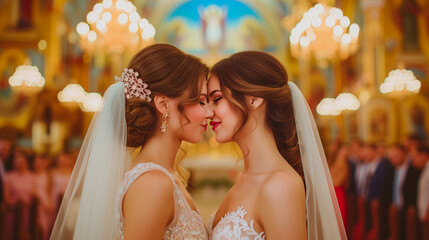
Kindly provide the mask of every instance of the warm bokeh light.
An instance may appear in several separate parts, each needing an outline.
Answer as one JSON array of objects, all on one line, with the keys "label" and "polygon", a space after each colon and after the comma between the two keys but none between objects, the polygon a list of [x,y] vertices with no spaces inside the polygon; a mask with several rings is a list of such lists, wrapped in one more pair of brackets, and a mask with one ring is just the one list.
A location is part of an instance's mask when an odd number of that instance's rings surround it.
[{"label": "warm bokeh light", "polygon": [[83,98],[81,106],[82,111],[87,112],[95,112],[99,111],[102,103],[102,97],[99,93],[95,93],[93,92],[85,95]]},{"label": "warm bokeh light", "polygon": [[359,26],[354,23],[350,25],[350,19],[346,16],[344,16],[341,9],[320,4],[317,4],[306,12],[301,20],[291,31],[290,38],[289,37],[291,52],[296,58],[308,58],[312,56],[319,60],[345,59],[357,51],[359,32]]},{"label": "warm bokeh light", "polygon": [[380,92],[384,94],[393,94],[397,96],[400,95],[405,95],[411,93],[419,93],[421,86],[421,82],[418,80],[416,78],[412,71],[404,69],[397,69],[389,72],[388,78],[387,76],[384,81],[380,86]]},{"label": "warm bokeh light", "polygon": [[345,110],[349,110],[354,111],[360,108],[360,102],[358,98],[354,95],[350,93],[340,93],[335,100],[335,104],[336,104],[338,109],[343,111]]},{"label": "warm bokeh light", "polygon": [[99,49],[106,53],[116,53],[121,54],[125,51],[130,50],[137,50],[149,44],[152,40],[156,32],[154,27],[145,19],[140,17],[135,6],[127,0],[105,0],[101,3],[94,4],[93,10],[88,13],[86,18],[88,23],[82,22],[77,25],[76,30],[80,37],[80,44],[85,51],[94,52]]},{"label": "warm bokeh light", "polygon": [[341,114],[341,110],[337,108],[337,106],[334,98],[325,98],[321,100],[316,109],[318,114],[321,115],[329,115],[336,116],[340,114]]},{"label": "warm bokeh light", "polygon": [[65,103],[82,103],[83,99],[87,93],[86,92],[80,84],[68,84],[63,90],[59,92],[57,96],[59,101]]},{"label": "warm bokeh light", "polygon": [[358,110],[361,104],[360,103],[359,99],[354,95],[350,93],[341,93],[335,98],[325,98],[321,100],[316,109],[318,114],[321,115],[328,115],[335,116],[339,115],[344,111],[354,111]]},{"label": "warm bokeh light", "polygon": [[22,66],[17,67],[15,72],[13,74],[9,79],[9,83],[13,90],[25,93],[36,93],[42,90],[45,84],[45,78],[41,74],[36,66],[24,65],[20,65]]}]

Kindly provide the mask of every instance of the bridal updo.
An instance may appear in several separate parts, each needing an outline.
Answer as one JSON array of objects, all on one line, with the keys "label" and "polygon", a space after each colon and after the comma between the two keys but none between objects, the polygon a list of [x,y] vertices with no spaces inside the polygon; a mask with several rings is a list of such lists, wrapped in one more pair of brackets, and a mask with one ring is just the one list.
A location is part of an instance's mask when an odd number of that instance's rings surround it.
[{"label": "bridal updo", "polygon": [[[167,44],[153,44],[143,49],[135,55],[128,66],[128,69],[132,69],[138,73],[143,82],[148,84],[148,88],[151,92],[151,99],[158,95],[164,95],[171,98],[175,98],[180,97],[178,109],[183,115],[184,105],[197,103],[199,102],[200,90],[207,79],[209,68],[196,57],[186,54],[175,47]],[[127,146],[132,147],[139,147],[144,145],[159,129],[160,123],[162,119],[159,119],[154,103],[138,98],[131,98],[126,100],[125,116],[127,125]]]},{"label": "bridal updo", "polygon": [[266,104],[266,110],[265,117],[267,126],[272,132],[275,138],[277,148],[283,157],[296,171],[303,179],[304,177],[294,117],[291,91],[288,84],[288,76],[282,64],[275,58],[267,53],[255,51],[245,51],[234,54],[230,57],[222,60],[213,66],[210,73],[215,75],[219,80],[222,94],[237,111],[241,117],[242,122],[235,135],[244,127],[249,117],[250,107],[246,101],[245,96],[251,96],[263,98]]}]

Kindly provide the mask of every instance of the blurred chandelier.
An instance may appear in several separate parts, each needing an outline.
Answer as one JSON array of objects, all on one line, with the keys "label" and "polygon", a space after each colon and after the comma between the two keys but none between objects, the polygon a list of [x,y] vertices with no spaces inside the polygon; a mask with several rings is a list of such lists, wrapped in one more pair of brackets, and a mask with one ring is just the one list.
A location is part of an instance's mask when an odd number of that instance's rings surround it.
[{"label": "blurred chandelier", "polygon": [[291,30],[290,39],[291,54],[298,58],[305,58],[307,59],[313,56],[318,60],[324,60],[345,59],[357,51],[358,47],[359,27],[356,23],[351,24],[350,19],[346,16],[344,16],[341,9],[333,7],[329,7],[324,4],[319,3],[304,13],[303,17],[297,25]]},{"label": "blurred chandelier", "polygon": [[80,84],[68,84],[63,90],[59,92],[57,96],[59,101],[65,106],[71,108],[79,106],[83,112],[94,112],[98,111],[102,103],[102,98],[100,94],[94,92],[88,93],[84,90]]},{"label": "blurred chandelier", "polygon": [[420,92],[421,82],[418,80],[416,78],[412,71],[404,69],[397,69],[389,72],[388,78],[387,76],[384,81],[380,86],[380,91],[384,94],[388,94],[396,96],[402,96]]},{"label": "blurred chandelier", "polygon": [[321,115],[327,115],[336,116],[341,114],[341,110],[339,110],[335,103],[335,98],[325,98],[321,100],[316,109],[318,114]]},{"label": "blurred chandelier", "polygon": [[41,74],[36,66],[22,65],[17,67],[15,72],[13,74],[9,79],[9,83],[13,90],[24,93],[31,94],[40,92],[43,88],[45,84],[45,78]]},{"label": "blurred chandelier", "polygon": [[327,115],[336,116],[340,114],[344,111],[356,111],[360,106],[360,102],[356,96],[350,93],[341,93],[335,98],[325,98],[321,100],[316,109],[319,115]]},{"label": "blurred chandelier", "polygon": [[108,53],[123,53],[128,50],[135,51],[142,48],[147,45],[152,41],[155,34],[155,28],[145,18],[141,18],[133,4],[127,0],[105,0],[101,3],[95,4],[92,11],[87,14],[87,22],[80,22],[77,26],[77,31],[80,37],[79,42],[83,49],[90,52],[94,52],[98,50],[105,51]]}]

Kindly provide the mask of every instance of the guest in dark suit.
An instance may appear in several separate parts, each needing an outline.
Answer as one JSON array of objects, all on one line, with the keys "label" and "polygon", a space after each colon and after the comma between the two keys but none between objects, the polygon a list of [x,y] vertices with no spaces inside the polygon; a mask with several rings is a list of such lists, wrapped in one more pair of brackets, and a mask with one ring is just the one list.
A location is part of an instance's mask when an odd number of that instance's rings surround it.
[{"label": "guest in dark suit", "polygon": [[356,196],[358,195],[358,189],[356,179],[356,172],[358,165],[362,163],[362,156],[361,152],[363,144],[358,140],[356,139],[350,144],[349,153],[347,157],[347,161],[349,166],[350,171],[349,182],[349,187],[348,189],[350,193]]},{"label": "guest in dark suit", "polygon": [[423,140],[421,134],[417,133],[411,133],[404,139],[403,144],[407,150],[407,158],[411,160],[411,159],[415,158],[414,157],[417,153],[419,146],[422,144]]},{"label": "guest in dark suit", "polygon": [[[382,196],[384,190],[388,188],[388,180],[393,178],[394,167],[391,165],[387,156],[386,148],[384,143],[379,143],[376,148],[376,155],[374,160],[372,164],[373,164],[372,176],[368,185],[367,204],[368,204],[369,216],[368,220],[372,220],[371,215],[370,208],[373,201],[378,201],[380,204]],[[379,210],[378,215],[379,213],[379,217],[381,213]],[[389,173],[391,178],[388,177]],[[379,203],[379,209],[381,207]],[[380,226],[380,222],[377,224]],[[372,229],[372,223],[371,226]]]},{"label": "guest in dark suit", "polygon": [[12,142],[6,139],[0,139],[0,207],[3,202],[4,198],[4,194],[3,190],[4,188],[3,183],[4,185],[4,179],[6,171],[6,162],[10,160],[12,147]]},{"label": "guest in dark suit", "polygon": [[[402,189],[403,201],[403,207],[400,216],[400,220],[403,224],[402,228],[404,228],[401,233],[401,239],[406,239],[407,232],[404,227],[406,223],[406,218],[407,210],[411,207],[417,208],[417,196],[419,179],[426,162],[421,160],[418,156],[419,156],[419,150],[423,152],[423,148],[419,148],[416,152],[407,171],[403,185]],[[418,235],[419,239],[422,237]]]},{"label": "guest in dark suit", "polygon": [[360,163],[361,159],[360,155],[360,151],[362,144],[358,139],[354,139],[350,145],[349,152],[347,159],[348,166],[349,172],[347,192],[347,196],[348,200],[347,207],[349,210],[348,218],[347,222],[350,224],[348,231],[351,231],[351,226],[353,226],[357,219],[356,204],[357,189],[356,176],[356,166]]},{"label": "guest in dark suit", "polygon": [[374,174],[373,174],[369,184],[368,195],[368,200],[370,201],[377,200],[381,201],[380,200],[383,194],[384,189],[386,188],[389,172],[393,173],[394,169],[387,156],[381,155],[383,156],[378,156],[378,159],[379,163],[375,170]]},{"label": "guest in dark suit", "polygon": [[4,187],[5,181],[4,181],[6,174],[6,168],[5,166],[8,161],[10,161],[12,149],[12,141],[1,138],[0,139],[0,240],[2,237],[2,232],[4,232],[4,224],[3,220],[4,218],[3,210],[5,206],[4,195]]},{"label": "guest in dark suit", "polygon": [[[379,170],[378,179],[384,179],[380,181],[383,182],[382,186],[374,184],[373,183],[372,189],[370,186],[370,191],[374,197],[379,197],[379,229],[379,239],[383,240],[388,239],[390,231],[389,222],[389,208],[393,201],[393,193],[395,173],[396,169],[400,168],[405,162],[406,154],[406,150],[403,146],[399,144],[394,144],[388,151],[388,159],[380,163]],[[373,193],[381,187],[380,194]]]},{"label": "guest in dark suit", "polygon": [[417,198],[417,206],[420,222],[421,224],[420,229],[420,233],[423,239],[429,239],[429,146],[420,146],[418,152],[416,159],[419,165],[424,167],[420,176],[418,188],[417,193],[418,197]]}]

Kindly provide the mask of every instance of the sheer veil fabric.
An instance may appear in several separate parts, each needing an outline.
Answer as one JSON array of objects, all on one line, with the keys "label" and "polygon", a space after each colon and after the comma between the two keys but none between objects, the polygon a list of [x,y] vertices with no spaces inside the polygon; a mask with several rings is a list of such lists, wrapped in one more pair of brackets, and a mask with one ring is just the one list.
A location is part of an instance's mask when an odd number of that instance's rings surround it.
[{"label": "sheer veil fabric", "polygon": [[104,96],[101,109],[93,118],[83,143],[61,205],[50,240],[66,240],[70,239],[89,240],[101,240],[118,239],[119,235],[118,226],[118,219],[119,207],[117,203],[118,191],[125,172],[129,169],[131,162],[129,153],[131,149],[127,150],[126,145],[126,136],[127,132],[125,116],[125,105],[124,82],[117,82],[109,87]]},{"label": "sheer veil fabric", "polygon": [[307,218],[308,240],[332,240],[347,239],[347,238],[338,204],[332,182],[329,170],[324,152],[315,122],[311,111],[306,100],[297,86],[292,82],[288,83],[291,92],[296,126],[301,156],[305,179],[306,189],[306,202]]}]

